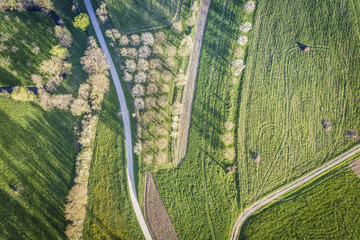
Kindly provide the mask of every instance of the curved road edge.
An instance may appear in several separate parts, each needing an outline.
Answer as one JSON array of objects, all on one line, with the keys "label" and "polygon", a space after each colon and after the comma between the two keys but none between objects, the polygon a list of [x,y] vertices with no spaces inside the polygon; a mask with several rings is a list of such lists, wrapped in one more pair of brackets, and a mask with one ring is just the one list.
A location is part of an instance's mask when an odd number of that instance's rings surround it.
[{"label": "curved road edge", "polygon": [[125,97],[121,86],[120,81],[112,60],[110,53],[108,49],[104,38],[98,23],[90,0],[84,0],[90,19],[95,31],[101,47],[106,57],[107,61],[109,65],[110,71],[117,93],[120,104],[123,121],[124,125],[125,133],[126,148],[127,164],[127,176],[130,196],[136,216],[140,225],[146,240],[151,240],[152,238],[149,230],[147,226],[143,215],[137,198],[134,177],[133,163],[132,140],[130,122],[129,112],[126,103]]},{"label": "curved road edge", "polygon": [[237,219],[233,228],[230,240],[236,240],[238,237],[239,231],[242,225],[249,216],[281,196],[290,191],[302,185],[311,180],[330,169],[341,163],[351,157],[360,152],[360,145],[359,145],[337,157],[331,161],[316,169],[304,176],[292,183],[280,189],[269,195],[263,199],[255,203],[248,208],[243,211]]}]

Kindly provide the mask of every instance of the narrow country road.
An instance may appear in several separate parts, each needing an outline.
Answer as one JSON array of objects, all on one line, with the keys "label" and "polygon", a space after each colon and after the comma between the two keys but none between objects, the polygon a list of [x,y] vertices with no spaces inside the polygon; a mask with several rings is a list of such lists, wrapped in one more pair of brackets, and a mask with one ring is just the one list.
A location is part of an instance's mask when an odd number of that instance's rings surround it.
[{"label": "narrow country road", "polygon": [[135,212],[140,225],[144,235],[147,240],[151,240],[152,238],[147,226],[141,210],[139,204],[136,193],[135,183],[134,179],[133,158],[132,141],[130,121],[129,112],[126,103],[125,97],[121,86],[120,81],[110,54],[98,23],[92,6],[90,0],[84,0],[90,19],[95,31],[101,47],[105,55],[110,68],[110,72],[115,86],[120,104],[123,121],[124,125],[125,133],[126,148],[127,164],[127,174],[129,189],[130,196],[133,206]]},{"label": "narrow country road", "polygon": [[347,152],[339,156],[333,160],[327,163],[294,182],[280,189],[261,200],[255,203],[241,213],[234,225],[231,236],[231,240],[237,240],[239,232],[241,226],[249,216],[281,196],[313,179],[323,173],[339,164],[360,152],[360,145],[355,147]]}]

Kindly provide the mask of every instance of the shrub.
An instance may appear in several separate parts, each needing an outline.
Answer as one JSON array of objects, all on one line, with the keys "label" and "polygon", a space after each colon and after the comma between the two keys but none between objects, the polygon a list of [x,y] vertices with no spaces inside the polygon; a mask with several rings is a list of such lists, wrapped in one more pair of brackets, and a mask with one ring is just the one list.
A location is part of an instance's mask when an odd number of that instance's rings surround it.
[{"label": "shrub", "polygon": [[129,58],[134,59],[138,56],[138,51],[134,48],[128,48],[127,55]]},{"label": "shrub", "polygon": [[141,40],[144,45],[149,45],[151,46],[154,42],[154,38],[152,33],[148,32],[144,33],[141,36]]},{"label": "shrub", "polygon": [[140,110],[144,109],[144,100],[141,98],[135,98],[134,102],[135,108],[138,108],[136,109]]},{"label": "shrub", "polygon": [[149,68],[149,62],[145,59],[139,59],[137,66],[139,71],[144,71],[144,72],[148,70]]},{"label": "shrub", "polygon": [[59,45],[55,45],[55,47],[54,45],[50,51],[51,54],[56,56],[62,59],[66,59],[66,57],[67,57],[69,53],[67,48],[64,48]]},{"label": "shrub", "polygon": [[140,97],[144,96],[144,87],[139,84],[137,84],[133,87],[132,92],[133,96],[136,97]]},{"label": "shrub", "polygon": [[247,33],[248,32],[252,29],[252,24],[250,22],[246,22],[239,26],[240,31]]},{"label": "shrub", "polygon": [[108,19],[106,7],[106,3],[104,2],[102,2],[99,7],[96,11],[96,13],[99,19],[102,23],[105,23],[107,20]]},{"label": "shrub", "polygon": [[182,31],[182,25],[181,21],[180,21],[173,23],[171,29],[172,27],[172,29],[175,33],[180,34]]},{"label": "shrub", "polygon": [[83,66],[84,71],[88,73],[89,74],[104,73],[108,74],[108,71],[107,71],[109,67],[104,53],[103,53],[102,49],[97,46],[92,46],[87,48],[83,57],[81,57],[81,63]]},{"label": "shrub", "polygon": [[143,46],[139,48],[139,57],[142,58],[146,59],[147,58],[151,55],[151,49],[147,46]]},{"label": "shrub", "polygon": [[89,16],[85,13],[80,13],[79,15],[75,17],[74,22],[74,26],[81,29],[81,30],[85,31],[88,26],[89,26],[90,22]]},{"label": "shrub", "polygon": [[140,154],[142,149],[142,145],[141,142],[137,142],[135,146],[133,148],[134,153],[137,155],[139,155]]},{"label": "shrub", "polygon": [[62,47],[69,48],[71,45],[73,41],[71,33],[65,26],[55,26],[54,31],[55,29],[55,35],[59,40]]},{"label": "shrub", "polygon": [[244,5],[246,13],[251,14],[255,9],[255,2],[253,1],[249,1],[244,4]]},{"label": "shrub", "polygon": [[126,35],[122,35],[119,40],[119,45],[124,46],[128,45],[129,44],[129,40],[127,36]]},{"label": "shrub", "polygon": [[224,126],[226,130],[230,130],[234,127],[234,123],[229,121],[225,122]]},{"label": "shrub", "polygon": [[239,45],[244,46],[247,44],[248,40],[249,39],[245,36],[241,35],[238,39],[237,42]]},{"label": "shrub", "polygon": [[135,77],[135,82],[138,83],[144,83],[146,80],[146,74],[144,72],[140,72],[136,74]]},{"label": "shrub", "polygon": [[160,32],[155,33],[155,41],[162,44],[166,42],[166,38],[167,38],[166,34],[164,32],[160,31]]},{"label": "shrub", "polygon": [[9,56],[1,57],[0,55],[0,66],[3,67],[9,67],[7,66],[11,65],[11,61]]},{"label": "shrub", "polygon": [[233,148],[228,148],[224,150],[224,155],[225,159],[230,160],[234,160],[235,156],[235,149]]},{"label": "shrub", "polygon": [[158,88],[155,84],[151,83],[153,84],[149,84],[146,89],[146,93],[149,95],[153,95],[157,94],[158,90]]},{"label": "shrub", "polygon": [[239,60],[236,60],[231,63],[232,65],[231,70],[234,74],[235,76],[239,76],[240,74],[246,66],[245,67],[243,60],[241,59],[237,59]]},{"label": "shrub", "polygon": [[160,69],[162,67],[162,63],[160,59],[151,59],[150,62],[150,68],[153,69]]},{"label": "shrub", "polygon": [[31,102],[36,100],[36,98],[35,94],[27,89],[28,88],[22,87],[15,87],[12,92],[10,96],[12,96],[10,97],[16,101],[25,102]]},{"label": "shrub", "polygon": [[134,60],[126,60],[125,65],[126,65],[126,69],[129,73],[133,73],[136,69],[136,64]]},{"label": "shrub", "polygon": [[157,45],[153,47],[153,54],[158,55],[156,56],[161,56],[163,54],[163,50],[161,46]]},{"label": "shrub", "polygon": [[131,40],[131,44],[134,46],[139,46],[141,42],[140,37],[140,36],[136,34],[133,34],[130,36]]},{"label": "shrub", "polygon": [[133,78],[133,77],[129,72],[125,71],[124,74],[124,78],[122,79],[126,82],[131,82]]}]

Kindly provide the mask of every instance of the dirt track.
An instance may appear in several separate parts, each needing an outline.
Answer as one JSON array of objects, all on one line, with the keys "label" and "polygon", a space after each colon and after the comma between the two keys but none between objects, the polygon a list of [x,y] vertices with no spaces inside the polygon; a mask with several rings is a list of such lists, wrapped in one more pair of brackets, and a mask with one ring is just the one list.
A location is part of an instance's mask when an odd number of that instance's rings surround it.
[{"label": "dirt track", "polygon": [[185,87],[182,102],[182,109],[180,117],[179,130],[179,136],[177,142],[177,151],[175,154],[175,160],[179,163],[183,160],[186,155],[190,125],[192,106],[194,96],[196,81],[198,73],[200,55],[201,51],[202,43],[206,22],[211,0],[202,0],[200,6],[199,11],[195,28],[195,32],[193,49],[190,58],[187,71],[188,81]]},{"label": "dirt track", "polygon": [[239,232],[241,226],[249,216],[281,196],[313,179],[323,173],[339,164],[351,157],[360,152],[360,145],[359,145],[322,166],[311,172],[303,177],[288,185],[271,194],[263,199],[255,203],[241,213],[234,225],[231,236],[231,240],[237,240]]}]

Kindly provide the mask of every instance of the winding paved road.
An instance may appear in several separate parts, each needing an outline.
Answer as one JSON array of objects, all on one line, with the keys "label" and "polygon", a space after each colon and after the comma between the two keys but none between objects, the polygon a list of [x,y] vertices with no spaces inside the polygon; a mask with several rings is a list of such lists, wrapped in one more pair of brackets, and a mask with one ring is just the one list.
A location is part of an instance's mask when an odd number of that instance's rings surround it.
[{"label": "winding paved road", "polygon": [[115,86],[120,104],[123,122],[124,124],[126,145],[127,165],[127,174],[130,196],[133,206],[135,212],[140,225],[144,235],[147,240],[151,240],[152,238],[147,226],[141,210],[139,204],[136,193],[135,183],[134,179],[133,160],[132,141],[130,121],[129,112],[126,103],[125,97],[121,86],[120,81],[110,54],[98,23],[92,6],[90,0],[84,0],[90,19],[95,31],[101,47],[105,55],[110,68],[110,72]]},{"label": "winding paved road", "polygon": [[231,240],[237,240],[239,232],[241,226],[249,216],[281,196],[313,179],[328,170],[332,168],[358,153],[360,152],[360,145],[359,145],[322,166],[311,172],[303,177],[288,185],[271,194],[263,199],[255,203],[241,213],[234,225],[231,236]]}]

